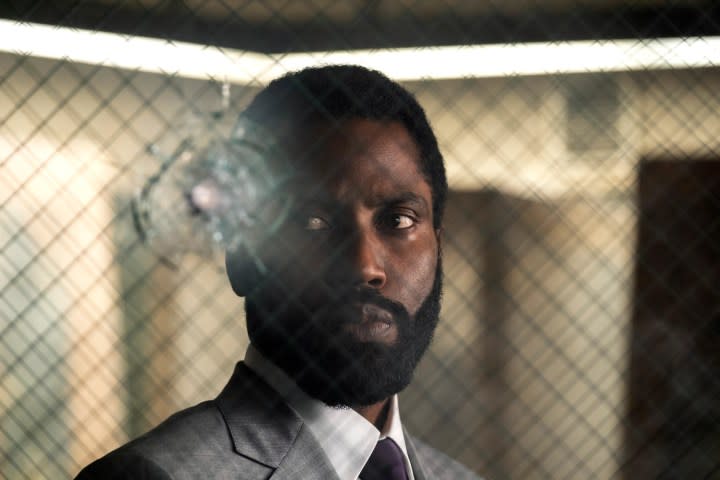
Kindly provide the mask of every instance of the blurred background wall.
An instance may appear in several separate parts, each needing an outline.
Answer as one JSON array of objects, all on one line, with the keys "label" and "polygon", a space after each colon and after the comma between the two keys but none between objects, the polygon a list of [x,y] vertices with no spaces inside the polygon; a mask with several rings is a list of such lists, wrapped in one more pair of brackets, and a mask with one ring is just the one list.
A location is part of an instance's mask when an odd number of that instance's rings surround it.
[{"label": "blurred background wall", "polygon": [[[451,192],[444,235],[445,291],[441,326],[412,386],[402,394],[403,419],[411,431],[491,479],[720,478],[720,399],[718,395],[720,230],[720,70],[713,64],[694,67],[458,78],[403,80],[426,108],[446,159]],[[74,475],[84,464],[153,426],[178,409],[217,395],[247,346],[242,300],[233,295],[218,263],[190,255],[172,267],[140,240],[133,227],[129,201],[161,161],[147,152],[148,144],[170,153],[198,119],[222,108],[223,79],[201,79],[29,55],[20,48],[0,53],[0,448],[0,476],[7,478],[61,478]],[[582,38],[633,38],[640,48],[646,38],[692,35],[710,39],[717,25],[714,9],[702,1],[666,7],[650,3],[630,9],[619,2],[551,2],[541,7],[512,2],[473,9],[462,3],[351,2],[329,6],[249,2],[245,3],[137,2],[143,8],[98,1],[70,7],[38,1],[36,8],[4,7],[3,18],[119,32],[271,52],[551,40],[560,43]],[[233,82],[225,99],[230,118],[252,98],[262,82]]]}]

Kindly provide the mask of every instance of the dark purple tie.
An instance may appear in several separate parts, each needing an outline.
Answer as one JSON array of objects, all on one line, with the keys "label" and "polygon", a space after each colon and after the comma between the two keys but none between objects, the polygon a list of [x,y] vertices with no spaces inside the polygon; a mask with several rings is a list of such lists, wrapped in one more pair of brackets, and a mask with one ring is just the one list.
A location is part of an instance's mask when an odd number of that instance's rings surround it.
[{"label": "dark purple tie", "polygon": [[397,444],[391,438],[385,438],[377,443],[368,461],[360,473],[360,480],[408,480],[405,464],[403,460],[403,455]]}]

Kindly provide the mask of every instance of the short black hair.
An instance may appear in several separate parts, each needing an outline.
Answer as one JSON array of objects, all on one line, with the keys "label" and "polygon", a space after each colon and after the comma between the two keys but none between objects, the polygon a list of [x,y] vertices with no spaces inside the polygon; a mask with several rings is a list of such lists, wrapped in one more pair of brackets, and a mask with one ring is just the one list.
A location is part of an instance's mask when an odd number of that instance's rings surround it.
[{"label": "short black hair", "polygon": [[380,72],[354,65],[334,65],[309,68],[287,74],[273,81],[257,94],[243,113],[245,117],[271,131],[277,132],[289,127],[301,129],[313,121],[325,121],[335,124],[354,118],[383,121],[394,121],[402,124],[416,143],[420,153],[420,170],[431,188],[432,193],[434,228],[440,228],[448,189],[443,157],[439,149],[436,138],[423,109],[415,98],[409,91]]}]

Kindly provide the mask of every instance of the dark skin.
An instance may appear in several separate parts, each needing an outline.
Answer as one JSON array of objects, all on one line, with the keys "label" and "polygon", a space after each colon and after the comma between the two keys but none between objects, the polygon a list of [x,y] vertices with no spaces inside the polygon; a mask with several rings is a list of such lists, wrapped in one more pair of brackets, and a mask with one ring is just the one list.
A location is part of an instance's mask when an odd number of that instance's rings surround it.
[{"label": "dark skin", "polygon": [[383,428],[386,423],[390,404],[388,399],[387,399],[374,405],[366,407],[357,407],[353,409],[374,425],[377,429],[382,431]]},{"label": "dark skin", "polygon": [[[404,126],[397,122],[383,122],[353,118],[331,129],[321,125],[315,126],[305,138],[317,140],[309,155],[306,148],[302,162],[303,174],[289,187],[297,197],[297,207],[276,238],[282,246],[263,255],[283,291],[281,295],[293,295],[309,313],[320,311],[339,289],[363,287],[376,290],[385,297],[403,305],[412,317],[431,291],[436,272],[439,248],[439,231],[433,227],[431,187],[419,170],[419,155],[417,147]],[[344,327],[360,342],[395,343],[398,333],[391,314],[370,304],[353,303],[330,315],[351,319]],[[379,429],[386,423],[388,398],[369,406],[350,406]]]}]

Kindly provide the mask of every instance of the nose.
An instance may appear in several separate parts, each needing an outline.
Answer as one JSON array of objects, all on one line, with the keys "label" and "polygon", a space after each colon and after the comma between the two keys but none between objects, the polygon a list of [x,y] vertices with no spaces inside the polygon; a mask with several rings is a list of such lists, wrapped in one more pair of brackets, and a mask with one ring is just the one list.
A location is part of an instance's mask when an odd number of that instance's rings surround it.
[{"label": "nose", "polygon": [[384,287],[387,280],[385,268],[382,242],[371,232],[357,232],[354,236],[353,248],[354,262],[358,286],[370,287],[376,289],[380,289]]}]

